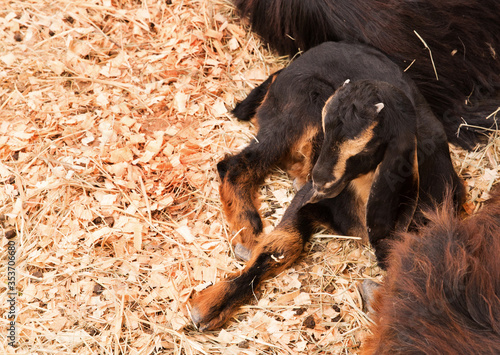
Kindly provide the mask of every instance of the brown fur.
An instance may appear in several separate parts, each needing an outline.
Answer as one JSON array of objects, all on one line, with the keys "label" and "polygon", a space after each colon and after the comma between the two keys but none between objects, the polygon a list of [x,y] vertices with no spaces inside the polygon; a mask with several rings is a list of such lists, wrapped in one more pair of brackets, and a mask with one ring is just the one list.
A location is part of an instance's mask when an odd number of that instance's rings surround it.
[{"label": "brown fur", "polygon": [[359,196],[361,202],[365,208],[368,201],[371,186],[373,182],[375,172],[371,172],[361,176],[351,181],[351,185],[356,195]]},{"label": "brown fur", "polygon": [[259,201],[257,197],[257,193],[258,185],[254,183],[251,171],[246,174],[239,175],[237,180],[230,183],[228,178],[222,180],[219,190],[220,197],[223,202],[223,209],[227,220],[231,228],[238,233],[232,241],[233,246],[240,243],[250,248],[255,244],[256,237],[259,235],[262,228],[260,218],[257,222],[251,215],[257,212],[259,207]]},{"label": "brown fur", "polygon": [[318,135],[319,131],[318,127],[314,127],[307,128],[298,140],[292,145],[290,157],[285,158],[284,167],[287,172],[294,178],[296,178],[297,188],[302,186],[311,178],[309,176],[314,164],[313,160],[314,152],[314,138]]},{"label": "brown fur", "polygon": [[339,152],[338,162],[337,163],[331,174],[333,178],[338,179],[345,174],[347,160],[352,157],[362,152],[373,137],[374,134],[373,129],[377,122],[374,122],[371,126],[362,131],[358,136],[353,139],[348,140],[340,144],[338,148]]},{"label": "brown fur", "polygon": [[428,215],[431,222],[420,228],[419,232],[403,234],[401,241],[396,242],[391,251],[387,276],[381,289],[377,291],[373,305],[376,323],[372,334],[363,345],[363,354],[500,354],[500,188],[479,212],[464,220],[459,220],[453,212],[451,199],[447,200],[442,207]]},{"label": "brown fur", "polygon": [[375,172],[370,172],[359,177],[355,179],[350,182],[350,187],[353,191],[353,195],[356,196],[356,201],[352,202],[356,205],[357,214],[362,224],[356,227],[349,235],[351,235],[362,238],[363,243],[369,243],[369,238],[366,223],[366,213],[367,205],[372,184],[374,180],[375,176]]}]

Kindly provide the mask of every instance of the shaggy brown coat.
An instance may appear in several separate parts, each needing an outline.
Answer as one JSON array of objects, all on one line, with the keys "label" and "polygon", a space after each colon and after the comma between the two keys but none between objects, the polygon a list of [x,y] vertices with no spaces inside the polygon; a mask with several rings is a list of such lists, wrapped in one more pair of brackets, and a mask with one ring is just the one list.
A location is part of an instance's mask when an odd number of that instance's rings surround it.
[{"label": "shaggy brown coat", "polygon": [[395,243],[391,251],[387,276],[375,297],[374,307],[376,324],[373,328],[373,334],[362,347],[364,354],[471,354],[500,354],[500,188],[479,212],[464,220],[460,220],[454,215],[450,199],[435,212],[428,214],[430,221],[417,232],[405,234],[402,240]]}]

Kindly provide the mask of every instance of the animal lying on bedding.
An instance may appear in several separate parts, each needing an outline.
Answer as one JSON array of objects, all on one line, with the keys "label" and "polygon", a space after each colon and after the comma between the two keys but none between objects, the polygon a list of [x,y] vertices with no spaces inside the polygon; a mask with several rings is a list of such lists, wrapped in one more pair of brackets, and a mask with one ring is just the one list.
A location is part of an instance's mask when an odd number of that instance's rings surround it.
[{"label": "animal lying on bedding", "polygon": [[[368,44],[380,50],[388,56],[414,80],[438,119],[442,122],[450,142],[469,148],[477,141],[477,127],[496,127],[494,118],[488,116],[500,106],[499,92],[500,86],[500,0],[385,0],[233,0],[241,15],[248,16],[253,30],[280,53],[293,56],[300,50],[305,51],[325,41],[344,41]],[[348,63],[355,62],[357,58],[348,58]],[[460,127],[465,122],[473,127]]]},{"label": "animal lying on bedding", "polygon": [[394,243],[388,261],[388,272],[383,284],[375,293],[375,299],[373,303],[375,324],[372,328],[373,333],[362,346],[362,354],[500,354],[500,257],[500,188],[479,212],[464,220],[459,220],[453,213],[453,202],[448,199],[442,207],[428,215],[430,222],[417,232],[403,234],[401,240]]},{"label": "animal lying on bedding", "polygon": [[[332,42],[318,46],[291,63],[289,67],[273,75],[234,109],[235,116],[248,120],[255,113],[259,128],[256,139],[239,154],[225,159],[217,165],[221,180],[220,193],[224,210],[234,230],[239,231],[235,251],[241,257],[249,260],[245,269],[204,290],[191,301],[192,320],[203,329],[212,329],[222,326],[242,303],[247,302],[262,281],[290,266],[300,255],[307,240],[319,225],[328,227],[340,234],[367,237],[375,249],[378,262],[384,267],[388,250],[386,242],[396,230],[405,230],[411,222],[422,217],[419,211],[433,200],[442,201],[446,187],[451,185],[457,206],[462,199],[463,185],[452,167],[445,132],[413,84],[398,67],[374,49],[363,46]],[[296,194],[279,225],[269,235],[261,236],[262,224],[257,205],[257,189],[271,168],[277,164],[285,166],[303,187]],[[348,62],[345,58],[356,58],[355,62]]]}]

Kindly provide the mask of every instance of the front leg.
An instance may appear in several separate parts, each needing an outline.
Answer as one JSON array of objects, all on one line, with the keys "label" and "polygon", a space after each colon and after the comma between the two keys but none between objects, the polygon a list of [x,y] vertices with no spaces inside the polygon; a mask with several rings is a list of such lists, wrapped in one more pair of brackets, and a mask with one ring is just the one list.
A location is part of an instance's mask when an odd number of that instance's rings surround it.
[{"label": "front leg", "polygon": [[325,226],[344,234],[350,231],[361,230],[361,223],[358,216],[358,212],[352,203],[353,197],[350,192],[342,193],[335,198],[323,200],[313,204],[308,203],[313,195],[312,182],[308,182],[295,196],[276,229],[268,235],[263,237],[251,254],[251,258],[244,269],[240,272],[232,274],[222,281],[201,291],[191,302],[191,313],[193,322],[202,330],[212,330],[222,327],[238,309],[242,305],[247,303],[254,294],[254,290],[264,281],[288,268],[296,261],[313,232],[318,226]]},{"label": "front leg", "polygon": [[253,143],[240,153],[234,156],[230,156],[218,163],[217,167],[221,183],[219,190],[220,197],[226,218],[232,230],[237,233],[236,237],[231,240],[237,256],[242,259],[248,261],[250,257],[250,251],[255,245],[257,237],[262,233],[263,228],[263,224],[258,210],[259,206],[257,197],[258,189],[272,165],[264,166],[255,166],[254,160],[260,157],[257,149],[255,149],[256,144]]},{"label": "front leg", "polygon": [[261,240],[252,252],[252,257],[242,271],[230,275],[224,280],[200,292],[191,302],[191,316],[194,323],[202,330],[212,330],[222,327],[238,309],[242,305],[248,303],[257,287],[265,280],[281,272],[293,264],[300,255],[306,242],[311,235],[314,224],[313,214],[308,209],[306,214],[302,208],[312,195],[311,183],[308,183],[297,193],[282,220],[275,230]]},{"label": "front leg", "polygon": [[[219,192],[226,218],[231,227],[237,234],[232,243],[239,258],[248,261],[257,243],[257,239],[263,230],[263,224],[259,213],[258,190],[271,168],[278,165],[287,159],[298,134],[286,133],[288,126],[285,125],[270,129],[266,126],[260,130],[256,139],[240,153],[227,157],[219,163],[217,167],[221,183]],[[305,130],[299,129],[299,134]]]},{"label": "front leg", "polygon": [[239,308],[250,301],[255,291],[263,281],[281,272],[290,266],[300,255],[303,248],[302,237],[293,229],[277,229],[267,236],[263,243],[259,244],[252,254],[256,255],[248,263],[244,270],[230,275],[224,280],[202,291],[191,303],[191,318],[201,331],[221,328]]}]

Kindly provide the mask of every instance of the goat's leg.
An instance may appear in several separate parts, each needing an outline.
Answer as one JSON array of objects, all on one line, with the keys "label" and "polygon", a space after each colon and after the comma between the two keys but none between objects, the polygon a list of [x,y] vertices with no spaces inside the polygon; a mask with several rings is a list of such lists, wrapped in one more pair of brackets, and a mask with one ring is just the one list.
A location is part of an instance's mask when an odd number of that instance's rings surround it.
[{"label": "goat's leg", "polygon": [[[257,196],[259,187],[272,167],[281,158],[270,151],[263,151],[259,143],[253,142],[241,152],[233,156],[227,157],[219,163],[217,167],[221,182],[219,192],[225,216],[232,230],[237,233],[232,242],[236,255],[243,260],[249,260],[250,251],[255,245],[257,236],[261,234],[263,229],[263,224],[260,215],[258,211],[259,205]],[[256,163],[260,160],[266,162],[262,164]],[[270,157],[267,160],[262,158],[266,156]]]},{"label": "goat's leg", "polygon": [[[259,205],[257,197],[258,190],[272,167],[285,163],[290,159],[291,151],[296,149],[297,142],[301,142],[304,136],[310,140],[311,130],[296,128],[291,130],[286,120],[281,124],[277,124],[272,127],[262,126],[255,140],[241,152],[233,156],[227,157],[219,163],[217,167],[221,182],[220,189],[220,197],[226,217],[233,231],[238,233],[232,242],[237,256],[244,260],[249,260],[252,250],[256,244],[256,238],[262,233],[263,225],[258,209]],[[279,123],[279,117],[275,120]]]},{"label": "goat's leg", "polygon": [[254,294],[254,290],[265,280],[279,273],[292,265],[302,252],[305,243],[311,235],[315,222],[312,213],[304,213],[300,210],[312,195],[311,183],[307,183],[296,195],[280,223],[273,232],[261,239],[253,251],[252,256],[246,266],[242,271],[230,275],[224,280],[200,292],[191,302],[191,316],[193,321],[202,331],[220,328],[238,309],[242,305],[248,302]]},{"label": "goat's leg", "polygon": [[261,282],[275,275],[289,267],[299,256],[303,248],[302,237],[292,228],[279,228],[270,233],[262,243],[258,244],[253,253],[254,257],[250,260],[244,270],[230,275],[225,279],[202,291],[191,301],[191,318],[201,331],[221,328],[239,308],[250,301],[255,289],[259,287]]},{"label": "goat's leg", "polygon": [[242,271],[230,275],[224,280],[200,292],[191,302],[191,315],[194,323],[198,325],[201,330],[207,330],[219,328],[237,311],[240,306],[248,302],[254,294],[254,290],[265,280],[281,272],[292,265],[300,255],[306,243],[316,228],[321,225],[326,226],[340,233],[366,233],[363,228],[357,212],[352,204],[353,197],[351,193],[343,193],[335,198],[322,200],[313,204],[308,203],[313,195],[312,182],[308,181],[304,186],[295,196],[279,224],[274,231],[262,238],[251,254],[251,259]]}]

